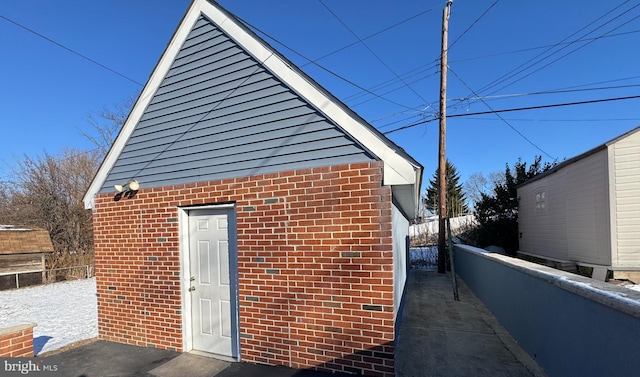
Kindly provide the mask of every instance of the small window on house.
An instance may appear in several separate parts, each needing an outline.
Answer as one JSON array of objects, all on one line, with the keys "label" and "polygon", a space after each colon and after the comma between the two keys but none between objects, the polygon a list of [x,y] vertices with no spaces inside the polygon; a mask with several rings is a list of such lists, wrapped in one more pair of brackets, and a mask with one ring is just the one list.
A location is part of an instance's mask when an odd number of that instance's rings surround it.
[{"label": "small window on house", "polygon": [[546,199],[546,192],[544,191],[537,191],[535,195],[535,213],[546,213],[547,206]]}]

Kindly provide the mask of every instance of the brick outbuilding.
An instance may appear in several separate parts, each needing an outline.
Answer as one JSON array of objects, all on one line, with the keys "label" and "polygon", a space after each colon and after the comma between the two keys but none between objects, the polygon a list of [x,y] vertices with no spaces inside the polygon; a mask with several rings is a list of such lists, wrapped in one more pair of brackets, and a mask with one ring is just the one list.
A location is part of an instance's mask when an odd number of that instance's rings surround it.
[{"label": "brick outbuilding", "polygon": [[85,196],[85,205],[93,211],[100,339],[205,354],[239,361],[382,376],[394,375],[394,346],[397,319],[406,278],[408,225],[417,214],[422,166],[319,85],[212,0],[195,0],[182,20]]}]

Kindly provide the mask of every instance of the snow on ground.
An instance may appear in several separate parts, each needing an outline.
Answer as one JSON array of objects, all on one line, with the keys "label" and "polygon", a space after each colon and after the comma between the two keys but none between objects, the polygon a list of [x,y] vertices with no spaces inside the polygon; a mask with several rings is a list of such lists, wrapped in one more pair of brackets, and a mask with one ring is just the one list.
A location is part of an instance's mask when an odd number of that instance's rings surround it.
[{"label": "snow on ground", "polygon": [[[411,247],[409,251],[409,261],[411,268],[423,269],[430,270],[437,270],[437,258],[438,250],[437,246],[423,246],[421,247]],[[640,292],[640,284],[628,284],[619,286],[634,290]]]},{"label": "snow on ground", "polygon": [[[97,303],[95,278],[63,282],[11,290],[0,291],[0,328],[18,324],[31,323],[38,324],[34,329],[34,349],[37,354],[54,350],[81,340],[97,337]],[[433,246],[412,248],[409,254],[412,268],[433,269],[437,268],[437,247]],[[640,285],[625,285],[625,287],[633,290],[640,291]]]},{"label": "snow on ground", "polygon": [[425,246],[421,247],[411,247],[409,251],[409,263],[412,268],[425,269],[429,269],[429,270],[437,268],[437,257],[438,251],[437,246]]},{"label": "snow on ground", "polygon": [[35,323],[38,325],[34,329],[34,352],[38,354],[56,349],[77,341],[97,337],[97,303],[95,278],[86,279],[35,286],[19,289],[0,291],[0,327],[29,323]]},{"label": "snow on ground", "polygon": [[632,284],[628,285],[623,286],[626,288],[627,288],[637,291],[639,291],[640,293],[640,285]]},{"label": "snow on ground", "polygon": [[[422,223],[410,225],[409,230],[409,237],[418,237],[426,235],[437,235],[439,226],[438,217],[434,217],[426,218]],[[449,219],[452,231],[455,234],[457,230],[464,229],[475,226],[477,222],[474,215],[462,215],[464,216],[454,217]]]}]

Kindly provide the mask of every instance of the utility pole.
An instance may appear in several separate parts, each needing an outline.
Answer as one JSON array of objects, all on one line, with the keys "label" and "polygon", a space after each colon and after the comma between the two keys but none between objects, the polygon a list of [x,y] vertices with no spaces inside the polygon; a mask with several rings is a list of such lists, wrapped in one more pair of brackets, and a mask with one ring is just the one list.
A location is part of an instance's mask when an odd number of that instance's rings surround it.
[{"label": "utility pole", "polygon": [[440,76],[441,85],[440,90],[439,123],[439,165],[438,169],[439,173],[438,177],[439,181],[439,213],[438,248],[438,273],[446,273],[445,259],[446,251],[445,222],[446,224],[447,210],[446,195],[447,191],[446,172],[446,96],[447,73],[448,23],[450,14],[450,10],[453,0],[448,0],[443,11],[442,34]]}]

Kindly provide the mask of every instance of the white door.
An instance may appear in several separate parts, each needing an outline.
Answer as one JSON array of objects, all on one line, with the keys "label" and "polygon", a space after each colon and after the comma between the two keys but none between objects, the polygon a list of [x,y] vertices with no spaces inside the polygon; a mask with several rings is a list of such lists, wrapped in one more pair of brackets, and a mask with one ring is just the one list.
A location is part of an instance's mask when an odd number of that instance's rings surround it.
[{"label": "white door", "polygon": [[237,330],[235,288],[235,218],[233,210],[201,210],[189,212],[189,251],[190,281],[189,292],[191,303],[192,345],[194,350],[217,354],[232,357],[237,357]]}]

